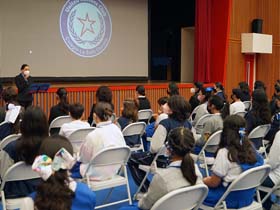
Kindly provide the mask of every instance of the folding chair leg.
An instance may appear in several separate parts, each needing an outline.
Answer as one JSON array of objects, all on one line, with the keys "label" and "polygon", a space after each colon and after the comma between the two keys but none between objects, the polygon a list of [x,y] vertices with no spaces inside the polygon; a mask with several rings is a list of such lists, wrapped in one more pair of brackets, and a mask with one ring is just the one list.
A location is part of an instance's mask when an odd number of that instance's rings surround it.
[{"label": "folding chair leg", "polygon": [[3,210],[6,210],[6,202],[5,198],[4,191],[1,191],[1,195],[2,203]]},{"label": "folding chair leg", "polygon": [[133,204],[132,203],[131,194],[129,186],[128,178],[127,169],[125,165],[124,170],[124,174],[126,178],[126,184],[128,196],[129,201],[129,205]]},{"label": "folding chair leg", "polygon": [[141,189],[145,182],[148,176],[149,172],[150,171],[146,172],[145,177],[143,179],[136,192],[134,195],[133,200],[136,200],[136,198]]}]

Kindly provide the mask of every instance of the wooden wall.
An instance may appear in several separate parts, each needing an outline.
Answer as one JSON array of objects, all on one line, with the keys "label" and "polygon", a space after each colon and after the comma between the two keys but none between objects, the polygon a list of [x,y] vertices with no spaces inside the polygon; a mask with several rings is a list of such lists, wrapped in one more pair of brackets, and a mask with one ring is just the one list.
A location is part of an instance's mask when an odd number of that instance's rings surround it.
[{"label": "wooden wall", "polygon": [[226,89],[228,94],[230,95],[231,89],[237,86],[238,82],[245,80],[245,61],[244,56],[241,52],[241,33],[251,33],[251,23],[253,19],[259,18],[263,19],[263,34],[273,34],[273,53],[269,55],[263,54],[257,54],[256,72],[256,79],[264,81],[267,87],[267,91],[269,98],[273,93],[273,88],[275,81],[280,78],[280,4],[279,0],[232,0],[232,11],[230,23],[229,50],[228,48],[228,59],[226,77]]}]

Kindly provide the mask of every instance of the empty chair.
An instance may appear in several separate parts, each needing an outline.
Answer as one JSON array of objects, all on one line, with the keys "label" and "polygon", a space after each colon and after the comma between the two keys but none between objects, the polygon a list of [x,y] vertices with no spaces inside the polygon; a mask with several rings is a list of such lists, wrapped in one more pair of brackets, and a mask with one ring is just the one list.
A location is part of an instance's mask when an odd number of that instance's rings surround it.
[{"label": "empty chair", "polygon": [[2,150],[7,145],[11,142],[12,142],[20,138],[21,136],[21,134],[14,134],[10,135],[4,138],[0,143],[0,150]]},{"label": "empty chair", "polygon": [[[268,165],[264,165],[249,169],[239,175],[229,186],[226,191],[216,204],[214,207],[207,206],[203,204],[198,208],[205,210],[211,210],[222,209],[226,210],[228,209],[230,210],[227,206],[226,200],[225,200],[230,193],[236,191],[252,189],[258,187],[265,179],[268,175],[270,171],[270,166]],[[248,206],[241,208],[238,209],[242,210],[262,210],[262,204],[260,198],[258,190],[257,192],[257,200],[259,201],[254,201]]]},{"label": "empty chair", "polygon": [[139,110],[138,113],[138,119],[139,121],[143,121],[148,124],[148,123],[150,120],[152,116],[153,112],[151,109],[142,109],[144,110]]},{"label": "empty chair", "polygon": [[197,210],[207,195],[208,191],[208,190],[207,186],[203,184],[198,184],[200,185],[191,186],[178,189],[171,192],[170,192],[161,198],[155,203],[151,209],[152,210],[172,210],[170,209],[179,210],[193,210],[191,209]]},{"label": "empty chair", "polygon": [[61,126],[65,123],[68,123],[72,121],[73,119],[68,115],[66,116],[61,116],[56,118],[51,122],[49,127],[49,131],[51,135],[56,134],[58,134]]},{"label": "empty chair", "polygon": [[143,143],[141,137],[144,133],[145,131],[146,123],[144,122],[136,122],[128,125],[122,130],[123,135],[126,141],[133,136],[133,137],[136,137],[132,139],[136,139],[136,141],[140,141],[139,142],[135,144],[131,147],[131,151],[141,150],[144,151],[144,148]]},{"label": "empty chair", "polygon": [[5,174],[2,178],[1,189],[1,193],[3,208],[3,210],[10,209],[28,209],[28,208],[23,206],[24,201],[23,203],[22,201],[26,198],[8,199],[6,201],[4,190],[5,185],[7,182],[16,181],[30,180],[31,179],[39,178],[39,176],[36,172],[32,171],[31,166],[26,164],[22,161],[16,163],[7,170]]},{"label": "empty chair", "polygon": [[[87,184],[92,190],[96,191],[106,189],[111,189],[118,186],[126,185],[128,195],[128,199],[124,199],[111,203],[109,203],[95,207],[95,209],[97,209],[113,205],[120,203],[126,202],[128,201],[130,205],[132,203],[131,198],[127,172],[126,165],[131,153],[130,148],[126,146],[124,147],[120,147],[108,148],[101,151],[93,157],[88,166],[85,173],[86,180]],[[89,169],[97,167],[111,166],[112,165],[121,165],[121,170],[119,171],[123,172],[123,177],[119,172],[119,174],[110,179],[99,181],[91,181],[90,178]]]},{"label": "empty chair", "polygon": [[95,129],[94,127],[89,127],[91,128],[82,128],[77,130],[70,134],[70,136],[68,138],[71,143],[73,147],[73,150],[74,154],[78,154],[79,151],[81,146],[85,139],[87,135]]}]

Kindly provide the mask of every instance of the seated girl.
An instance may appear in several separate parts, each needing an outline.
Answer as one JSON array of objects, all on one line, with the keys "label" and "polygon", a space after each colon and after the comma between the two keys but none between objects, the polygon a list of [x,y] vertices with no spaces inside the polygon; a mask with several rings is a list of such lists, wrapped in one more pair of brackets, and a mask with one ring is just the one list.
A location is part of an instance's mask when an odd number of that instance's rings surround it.
[{"label": "seated girl", "polygon": [[33,170],[39,173],[43,180],[43,181],[38,187],[36,192],[31,195],[34,201],[35,209],[40,210],[60,209],[75,210],[81,209],[86,210],[90,210],[94,209],[96,201],[95,193],[89,189],[87,185],[83,183],[76,182],[70,178],[68,170],[72,167],[75,161],[73,157],[72,158],[73,150],[72,146],[67,138],[60,136],[47,138],[41,146],[40,151],[41,155],[36,158],[32,166]]},{"label": "seated girl", "polygon": [[[118,127],[111,121],[111,117],[113,113],[111,104],[104,102],[98,102],[94,108],[94,112],[93,117],[96,124],[96,129],[87,135],[85,140],[80,149],[80,159],[71,170],[73,178],[80,178],[84,176],[89,163],[94,156],[100,151],[107,148],[118,147],[125,146],[126,144],[122,133]],[[115,165],[107,166],[89,169],[90,178],[93,180],[102,180],[109,179],[116,175],[120,167],[121,166]]]},{"label": "seated girl", "polygon": [[171,161],[170,165],[166,168],[157,171],[153,178],[148,190],[144,195],[139,201],[137,205],[125,207],[121,208],[121,210],[146,209],[150,209],[155,203],[155,202],[168,193],[172,191],[180,188],[194,185],[202,183],[202,176],[198,168],[191,157],[190,153],[194,146],[194,139],[193,135],[189,129],[181,127],[171,130],[167,138],[167,153],[170,155]]},{"label": "seated girl", "polygon": [[[127,99],[123,101],[123,106],[122,110],[121,115],[122,116],[117,119],[116,125],[122,130],[127,126],[130,124],[138,121],[138,105],[136,101],[131,99]],[[127,145],[131,147],[132,147],[137,144],[140,144],[140,136],[138,135],[135,135],[131,136],[126,136],[125,139]]]},{"label": "seated girl", "polygon": [[[207,197],[203,203],[209,206],[215,206],[215,205],[227,189],[231,182],[237,178],[242,172],[251,168],[263,165],[263,159],[256,151],[252,144],[245,135],[245,131],[246,121],[242,117],[235,115],[231,115],[225,119],[222,133],[221,140],[217,154],[214,164],[212,168],[212,175],[203,179],[204,183],[209,187],[209,192]],[[232,192],[227,196],[226,201],[228,208],[241,208],[249,205],[252,203],[255,192],[255,188],[247,190]]]}]

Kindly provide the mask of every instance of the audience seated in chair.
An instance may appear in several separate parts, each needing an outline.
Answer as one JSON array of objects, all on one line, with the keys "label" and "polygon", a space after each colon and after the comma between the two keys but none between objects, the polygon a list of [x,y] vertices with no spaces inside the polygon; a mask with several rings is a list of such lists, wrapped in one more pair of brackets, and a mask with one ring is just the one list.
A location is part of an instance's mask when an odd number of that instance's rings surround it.
[{"label": "audience seated in chair", "polygon": [[226,101],[226,97],[225,93],[224,88],[221,82],[216,82],[214,85],[214,89],[215,95],[219,96],[223,101]]},{"label": "audience seated in chair", "polygon": [[[246,122],[243,118],[237,115],[232,115],[227,117],[224,121],[224,123],[221,140],[217,154],[214,164],[212,168],[212,175],[203,179],[204,183],[209,187],[209,192],[207,197],[204,202],[204,204],[213,207],[218,201],[226,190],[230,183],[233,181],[244,171],[257,166],[263,165],[264,162],[262,157],[257,153],[253,145],[248,139],[245,134],[245,130]],[[249,205],[253,202],[253,198],[255,193],[255,189],[246,190],[233,192],[228,195],[226,199],[227,207],[230,208],[241,208]]]},{"label": "audience seated in chair", "polygon": [[56,92],[56,97],[58,101],[58,104],[52,107],[51,106],[49,117],[49,121],[48,119],[49,124],[56,118],[60,116],[64,116],[69,114],[69,106],[67,94],[67,90],[64,88],[58,88],[58,90]]},{"label": "audience seated in chair", "polygon": [[212,95],[208,102],[207,107],[208,112],[212,114],[212,115],[205,123],[200,137],[199,135],[196,141],[196,145],[199,147],[196,147],[195,152],[197,154],[199,153],[202,147],[211,135],[212,134],[217,131],[222,129],[223,127],[223,116],[221,112],[225,111],[224,110],[224,103],[221,97],[214,95],[213,97]]},{"label": "audience seated in chair", "polygon": [[272,145],[276,132],[277,133],[279,131],[280,127],[280,94],[279,96],[275,96],[275,109],[274,113],[275,113],[272,118],[271,127],[269,131],[265,137],[264,139],[267,140],[269,140]]},{"label": "audience seated in chair", "polygon": [[[252,96],[252,110],[248,111],[245,117],[247,124],[246,130],[248,134],[255,128],[260,125],[269,124],[271,123],[271,116],[269,108],[268,100],[266,94],[263,89],[264,88],[260,88],[253,91]],[[255,145],[257,149],[262,145],[262,139],[254,139],[253,142]]]},{"label": "audience seated in chair", "polygon": [[[279,107],[278,105],[277,107],[277,98],[279,98],[280,96],[280,82],[278,83],[277,81],[274,86],[274,93],[272,97],[272,101],[271,99],[270,104],[271,115],[275,115]],[[280,81],[279,79],[278,81]]]},{"label": "audience seated in chair", "polygon": [[189,102],[191,106],[192,107],[191,112],[200,104],[200,99],[199,101],[198,96],[200,91],[203,87],[203,83],[201,82],[194,82],[193,84],[193,88],[190,89],[191,93],[192,93],[194,94],[190,97]]},{"label": "audience seated in chair", "polygon": [[193,118],[192,121],[193,126],[195,126],[198,120],[203,116],[210,113],[208,112],[207,108],[207,105],[209,97],[210,98],[212,90],[211,88],[201,88],[201,89],[198,94],[198,99],[200,102],[200,104],[198,105],[196,110],[192,117]]},{"label": "audience seated in chair", "polygon": [[167,152],[170,156],[171,162],[166,169],[158,170],[154,176],[148,190],[139,201],[137,206],[122,207],[121,210],[138,209],[150,209],[154,204],[158,200],[166,194],[172,191],[180,188],[194,185],[202,183],[202,176],[199,170],[194,161],[190,155],[190,153],[194,146],[194,139],[193,135],[190,130],[186,128],[180,127],[181,128],[176,128],[170,131],[167,138]]},{"label": "audience seated in chair", "polygon": [[63,124],[61,128],[60,127],[59,135],[61,135],[67,137],[67,138],[75,131],[82,128],[89,128],[90,126],[88,122],[86,122],[82,121],[82,116],[84,112],[84,107],[83,105],[79,103],[74,103],[76,104],[70,104],[69,109],[70,115],[73,120],[72,122]]},{"label": "audience seated in chair", "polygon": [[150,101],[147,98],[145,92],[145,87],[142,85],[138,85],[136,88],[136,98],[138,105],[138,110],[149,109],[151,109]]},{"label": "audience seated in chair", "polygon": [[[25,161],[26,164],[31,165],[38,154],[40,146],[44,138],[48,136],[48,125],[47,118],[41,108],[37,107],[28,107],[23,116],[22,121],[20,125],[20,130],[22,135],[19,139],[8,144],[4,149],[0,151],[0,174],[2,178],[4,174],[10,166],[19,161]],[[35,190],[35,186],[36,187],[40,181],[36,180],[21,181],[9,182],[5,187],[5,194],[7,198],[11,198],[24,197]]]},{"label": "audience seated in chair", "polygon": [[41,184],[39,184],[36,191],[30,196],[33,197],[35,209],[42,210],[58,209],[85,210],[93,210],[95,206],[96,200],[95,193],[89,189],[86,184],[75,181],[69,177],[69,170],[75,162],[73,156],[73,150],[72,146],[67,138],[60,136],[53,137],[49,137],[45,139],[40,148],[40,156],[37,156],[32,166],[33,170],[39,173],[43,180]]},{"label": "audience seated in chair", "polygon": [[232,89],[232,93],[231,98],[233,101],[230,105],[229,110],[230,115],[234,114],[238,112],[244,112],[245,110],[245,106],[243,102],[241,100],[242,95],[242,91],[241,90],[236,88],[237,89]]},{"label": "audience seated in chair", "polygon": [[242,102],[246,101],[250,101],[251,100],[250,89],[248,83],[244,81],[241,82],[240,81],[238,85],[242,92],[242,94],[241,98],[240,98]]},{"label": "audience seated in chair", "polygon": [[[110,104],[111,106],[111,108],[114,112],[114,106],[112,102],[112,93],[111,89],[107,86],[101,86],[97,89],[96,94],[96,103],[101,102],[105,102]],[[91,126],[95,126],[97,124],[95,123],[93,118],[94,108],[96,104],[93,104],[91,108],[90,114],[88,118],[88,122]]]},{"label": "audience seated in chair", "polygon": [[[105,148],[112,147],[125,146],[126,144],[122,133],[118,127],[111,121],[111,117],[113,113],[111,104],[103,102],[99,102],[95,105],[93,117],[96,124],[96,129],[87,135],[85,141],[82,145],[80,149],[80,159],[75,165],[71,171],[73,178],[79,178],[83,177],[87,168],[88,164],[93,157],[100,151]],[[121,166],[112,166],[100,167],[97,169],[90,170],[90,174],[91,174],[90,178],[93,180],[101,180],[108,179],[115,175],[118,171]]]},{"label": "audience seated in chair", "polygon": [[[161,121],[158,126],[152,138],[151,143],[150,152],[141,152],[133,153],[128,163],[128,165],[131,171],[133,178],[137,185],[139,186],[145,175],[145,173],[138,168],[139,164],[150,165],[153,160],[154,155],[155,155],[166,141],[169,132],[173,129],[179,127],[183,127],[191,129],[191,124],[188,120],[190,113],[191,108],[190,104],[186,101],[184,97],[177,95],[175,95],[170,97],[168,101],[168,105],[170,109],[170,113],[168,118]],[[149,183],[147,179],[141,191],[145,192],[148,188]],[[168,160],[164,157],[162,167],[166,166],[168,164]]]},{"label": "audience seated in chair", "polygon": [[[116,124],[122,131],[126,126],[130,124],[138,121],[138,105],[136,101],[132,99],[127,99],[123,101],[123,106],[121,109],[121,116],[117,119]],[[127,145],[131,147],[132,147],[136,144],[140,144],[140,136],[138,135],[135,135],[131,136],[126,136],[125,139]]]}]

